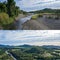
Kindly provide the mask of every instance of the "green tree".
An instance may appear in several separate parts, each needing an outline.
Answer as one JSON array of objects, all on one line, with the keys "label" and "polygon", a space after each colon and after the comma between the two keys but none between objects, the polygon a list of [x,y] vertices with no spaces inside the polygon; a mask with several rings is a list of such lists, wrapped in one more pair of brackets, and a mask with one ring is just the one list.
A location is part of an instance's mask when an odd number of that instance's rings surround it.
[{"label": "green tree", "polygon": [[8,15],[11,17],[15,15],[15,4],[16,4],[14,0],[7,0],[7,5]]},{"label": "green tree", "polygon": [[16,6],[15,9],[15,15],[17,16],[20,12],[20,10],[18,6]]},{"label": "green tree", "polygon": [[0,3],[0,12],[7,12],[6,2],[2,2],[4,3]]}]

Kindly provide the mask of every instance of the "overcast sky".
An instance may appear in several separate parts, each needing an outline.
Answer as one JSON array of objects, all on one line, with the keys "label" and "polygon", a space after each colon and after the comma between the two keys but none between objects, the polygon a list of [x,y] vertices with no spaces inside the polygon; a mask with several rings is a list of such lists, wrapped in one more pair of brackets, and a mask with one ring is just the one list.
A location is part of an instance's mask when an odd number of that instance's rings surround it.
[{"label": "overcast sky", "polygon": [[53,31],[55,30],[49,31],[40,31],[42,30],[38,31],[40,30],[34,31],[27,31],[29,30],[25,31],[26,30],[22,30],[18,31],[0,31],[0,44],[13,45],[20,45],[24,44],[37,45],[41,46],[42,45],[56,45],[60,46],[60,31],[55,31],[57,30]]},{"label": "overcast sky", "polygon": [[[28,11],[40,10],[45,8],[49,8],[60,9],[60,0],[15,0],[17,5],[23,10]],[[5,0],[0,0],[0,1],[4,1]]]}]

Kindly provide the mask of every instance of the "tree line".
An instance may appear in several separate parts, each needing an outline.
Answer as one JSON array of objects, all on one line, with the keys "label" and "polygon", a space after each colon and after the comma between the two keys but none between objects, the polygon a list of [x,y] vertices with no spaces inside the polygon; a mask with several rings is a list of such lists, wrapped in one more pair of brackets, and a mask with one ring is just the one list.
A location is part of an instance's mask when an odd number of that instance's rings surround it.
[{"label": "tree line", "polygon": [[17,5],[16,7],[16,2],[13,0],[6,0],[8,1],[0,2],[0,29],[14,29],[12,26],[13,23],[15,19],[15,17],[19,15],[21,11],[19,7]]},{"label": "tree line", "polygon": [[18,6],[16,6],[16,2],[13,0],[7,0],[7,2],[5,1],[1,3],[0,1],[0,13],[3,12],[7,13],[9,16],[10,17],[17,16],[19,14],[20,10]]},{"label": "tree line", "polygon": [[45,9],[34,11],[29,12],[31,13],[51,13],[60,14],[60,9],[56,9],[46,8]]}]

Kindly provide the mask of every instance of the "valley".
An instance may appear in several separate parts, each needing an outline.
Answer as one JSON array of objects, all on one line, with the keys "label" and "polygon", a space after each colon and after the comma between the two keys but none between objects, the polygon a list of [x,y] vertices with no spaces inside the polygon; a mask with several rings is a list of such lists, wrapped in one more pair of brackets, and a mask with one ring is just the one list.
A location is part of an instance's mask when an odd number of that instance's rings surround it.
[{"label": "valley", "polygon": [[3,46],[1,50],[1,46],[0,48],[0,60],[9,60],[7,59],[12,60],[60,60],[60,46],[38,46],[26,45],[22,45],[20,46],[13,46],[15,47],[10,46],[9,49],[6,45],[5,49]]}]

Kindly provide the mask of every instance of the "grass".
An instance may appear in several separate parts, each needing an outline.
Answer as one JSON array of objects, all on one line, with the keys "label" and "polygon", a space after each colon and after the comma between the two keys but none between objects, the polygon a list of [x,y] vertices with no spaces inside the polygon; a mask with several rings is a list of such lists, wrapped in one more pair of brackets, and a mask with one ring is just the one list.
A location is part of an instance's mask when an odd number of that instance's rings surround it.
[{"label": "grass", "polygon": [[50,16],[46,18],[51,19],[59,20],[59,17]]},{"label": "grass", "polygon": [[38,17],[43,17],[43,14],[39,14]]},{"label": "grass", "polygon": [[41,14],[36,14],[34,15],[33,15],[31,19],[35,20],[39,18],[39,17],[43,17],[43,15]]},{"label": "grass", "polygon": [[36,15],[33,15],[31,19],[36,20],[38,18],[38,14],[34,14]]}]

